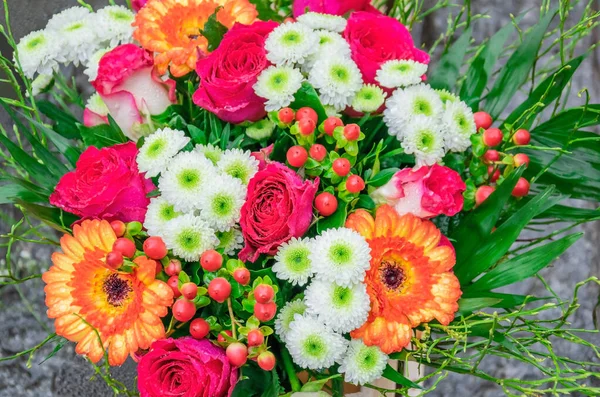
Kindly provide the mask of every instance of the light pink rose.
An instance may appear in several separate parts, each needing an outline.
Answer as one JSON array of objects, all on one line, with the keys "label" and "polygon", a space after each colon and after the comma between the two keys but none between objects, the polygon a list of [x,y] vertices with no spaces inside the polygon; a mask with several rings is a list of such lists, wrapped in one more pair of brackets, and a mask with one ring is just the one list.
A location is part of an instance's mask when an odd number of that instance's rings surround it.
[{"label": "light pink rose", "polygon": [[93,111],[88,108],[86,108],[83,114],[83,118],[84,126],[88,127],[92,127],[104,124],[109,124],[108,117],[97,113]]},{"label": "light pink rose", "polygon": [[380,11],[373,7],[370,0],[295,0],[293,4],[293,15],[296,17],[305,13],[307,9],[313,12],[323,13],[337,15],[343,15],[351,11],[365,11],[375,13],[380,13]]}]

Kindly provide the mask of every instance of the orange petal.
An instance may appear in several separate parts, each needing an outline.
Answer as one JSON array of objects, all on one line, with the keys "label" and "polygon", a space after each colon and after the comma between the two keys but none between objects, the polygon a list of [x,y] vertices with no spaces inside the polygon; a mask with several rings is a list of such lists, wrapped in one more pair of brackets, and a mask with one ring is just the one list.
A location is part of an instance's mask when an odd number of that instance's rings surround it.
[{"label": "orange petal", "polygon": [[375,226],[375,221],[369,212],[363,209],[359,209],[353,213],[348,216],[345,226],[346,227],[356,231],[368,240],[373,238]]},{"label": "orange petal", "polygon": [[120,334],[112,336],[108,350],[109,365],[114,366],[119,366],[123,364],[127,358],[129,354],[127,347],[126,340],[124,336]]}]

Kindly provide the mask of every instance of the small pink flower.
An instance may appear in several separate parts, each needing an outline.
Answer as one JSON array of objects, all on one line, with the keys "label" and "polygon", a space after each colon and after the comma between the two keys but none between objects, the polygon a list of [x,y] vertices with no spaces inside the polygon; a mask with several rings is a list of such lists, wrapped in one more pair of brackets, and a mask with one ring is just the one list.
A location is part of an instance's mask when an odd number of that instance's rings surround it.
[{"label": "small pink flower", "polygon": [[109,113],[126,135],[133,140],[137,140],[141,135],[139,127],[144,121],[144,117],[161,114],[175,101],[175,82],[171,79],[164,81],[156,74],[152,54],[133,44],[126,44],[117,47],[104,55],[100,60],[97,78],[92,83],[109,109]]},{"label": "small pink flower", "polygon": [[447,167],[436,165],[430,166],[423,166],[416,170],[408,168],[397,172],[387,184],[379,188],[370,195],[377,204],[391,204],[400,215],[410,213],[422,218],[429,218],[444,214],[448,216],[453,216],[462,210],[464,200],[463,196],[466,186],[457,172]]},{"label": "small pink flower", "polygon": [[131,2],[132,7],[136,12],[140,10],[143,6],[144,7],[148,0],[132,0],[132,4]]},{"label": "small pink flower", "polygon": [[371,5],[371,0],[295,0],[293,4],[293,13],[295,17],[297,17],[305,13],[307,9],[313,12],[323,13],[337,15],[343,15],[351,11],[365,11],[375,13],[379,13],[381,12]]}]

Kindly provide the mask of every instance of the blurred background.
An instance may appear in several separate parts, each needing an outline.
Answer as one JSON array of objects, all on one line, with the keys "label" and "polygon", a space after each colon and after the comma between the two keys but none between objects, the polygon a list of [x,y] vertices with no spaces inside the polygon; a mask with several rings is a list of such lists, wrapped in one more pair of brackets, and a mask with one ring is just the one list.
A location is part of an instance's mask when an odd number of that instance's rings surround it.
[{"label": "blurred background", "polygon": [[[0,362],[0,397],[93,396],[111,396],[112,392],[100,377],[94,377],[94,370],[84,359],[75,355],[73,345],[69,343],[57,350],[51,358],[40,364],[57,346],[49,344],[35,354],[29,363],[26,355],[16,360]],[[37,345],[53,331],[53,324],[45,316],[43,285],[41,279],[32,279],[21,285],[0,285],[0,357],[7,357]],[[542,274],[561,298],[569,298],[576,283],[594,275],[600,275],[600,222],[579,226],[575,231],[585,231],[585,236]],[[51,245],[36,245],[20,242],[13,244],[10,257],[6,258],[7,244],[11,226],[23,216],[20,212],[8,205],[0,205],[0,269],[4,269],[8,258],[21,276],[43,272],[50,266],[50,256],[55,247]],[[474,38],[479,42],[490,36],[510,21],[510,16],[529,10],[520,24],[523,31],[538,20],[540,0],[473,0],[472,13],[490,16],[473,23]],[[7,0],[14,35],[17,40],[31,31],[43,28],[50,17],[63,9],[77,5],[76,0]],[[436,397],[466,396],[479,397],[504,396],[501,387],[474,377],[451,374],[429,396]],[[600,101],[600,51],[595,50],[587,58],[574,76],[569,106],[584,105],[584,98],[576,96],[581,89],[588,88],[592,104]],[[413,27],[413,36],[416,42],[421,43],[428,49],[447,28],[448,9],[428,15],[424,22]],[[592,329],[594,325],[593,314],[600,303],[600,289],[590,284],[583,288],[579,296],[580,308],[571,319],[574,327]],[[539,375],[529,367],[503,362],[499,359],[485,358],[479,367],[499,378],[534,378]],[[511,288],[510,292],[521,294],[535,294],[544,296],[548,294],[539,280],[532,279]],[[556,345],[557,354],[562,354],[586,361],[598,361],[592,351]],[[113,369],[114,376],[133,388],[135,380],[135,367],[130,359],[123,367]],[[600,41],[600,30],[596,29],[578,44],[574,54],[579,55]],[[572,16],[577,19],[588,2],[593,9],[600,10],[600,0],[580,2]],[[0,41],[0,52],[4,57],[13,58],[6,42]],[[0,110],[0,121],[6,129],[11,128],[8,116]],[[95,8],[106,4],[107,0],[88,0]],[[596,334],[587,338],[593,344],[600,345],[600,336]],[[11,96],[10,89],[0,84],[0,95]],[[513,107],[522,101],[527,93],[515,98]],[[81,80],[81,88],[89,87],[85,78]],[[595,379],[595,386],[600,385],[600,379]],[[449,3],[462,3],[458,0],[450,0]],[[4,8],[1,19],[4,26]],[[588,208],[598,207],[587,203]],[[52,231],[39,229],[47,234]],[[435,64],[436,54],[431,62]]]}]

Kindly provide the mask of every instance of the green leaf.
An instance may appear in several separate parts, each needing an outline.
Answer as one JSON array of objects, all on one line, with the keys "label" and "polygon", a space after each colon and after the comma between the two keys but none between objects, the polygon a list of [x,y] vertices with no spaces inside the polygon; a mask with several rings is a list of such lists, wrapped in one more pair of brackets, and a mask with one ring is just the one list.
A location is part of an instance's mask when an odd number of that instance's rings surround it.
[{"label": "green leaf", "polygon": [[382,376],[385,378],[403,386],[410,388],[423,389],[419,384],[415,383],[401,374],[396,370],[388,364],[387,365],[383,372]]},{"label": "green leaf", "polygon": [[328,229],[335,228],[343,227],[347,216],[347,212],[346,203],[339,201],[337,210],[333,214],[327,217],[320,219],[317,223],[317,232],[320,233]]},{"label": "green leaf", "polygon": [[77,126],[79,122],[76,118],[62,110],[54,104],[45,100],[36,101],[36,105],[40,112],[56,123],[53,127],[53,130],[66,139],[82,139]]},{"label": "green leaf", "polygon": [[324,385],[331,380],[341,377],[341,375],[340,374],[336,374],[329,377],[309,382],[305,383],[302,387],[300,391],[303,392],[317,392],[321,391]]},{"label": "green leaf", "polygon": [[18,184],[10,183],[11,184],[0,185],[0,204],[12,204],[16,203],[20,200],[30,203],[42,203],[44,204],[48,202],[48,195],[41,195],[24,187]]},{"label": "green leaf", "polygon": [[[249,0],[251,4],[255,5],[256,9],[258,13],[258,18],[263,21],[267,21],[271,20],[276,21],[281,21],[282,17],[275,11],[271,7],[272,3],[271,0]],[[279,10],[279,5],[278,8]]]},{"label": "green leaf", "polygon": [[361,194],[358,198],[358,199],[355,205],[355,208],[363,208],[369,210],[375,209],[376,205],[374,201],[370,196],[363,194]]},{"label": "green leaf", "polygon": [[207,39],[208,43],[208,50],[211,52],[217,49],[223,38],[223,37],[228,30],[226,26],[220,23],[217,19],[217,14],[224,7],[220,6],[215,9],[214,13],[210,16],[204,25],[204,29],[199,29],[199,33]]},{"label": "green leaf", "polygon": [[321,103],[318,95],[314,88],[308,82],[303,82],[301,87],[296,93],[293,98],[295,98],[290,107],[297,110],[303,107],[309,107],[315,110],[319,118],[318,124],[324,121],[328,117],[323,106]]},{"label": "green leaf", "polygon": [[58,150],[68,160],[72,167],[75,167],[77,161],[81,154],[80,148],[71,141],[62,135],[42,124],[30,118],[31,117],[24,116],[27,120],[35,125],[39,130],[43,132],[54,145]]},{"label": "green leaf", "polygon": [[472,36],[472,27],[468,27],[461,35],[449,48],[448,50],[441,58],[438,65],[428,74],[428,82],[433,89],[445,89],[449,91],[452,91],[459,76],[461,67]]},{"label": "green leaf", "polygon": [[563,221],[577,222],[582,221],[591,221],[600,219],[600,208],[592,209],[578,208],[560,205],[556,205],[536,216],[535,219],[557,219]]},{"label": "green leaf", "polygon": [[44,363],[54,356],[69,342],[67,339],[61,337],[57,337],[59,338],[57,343],[53,350],[38,364],[40,365]]},{"label": "green leaf", "polygon": [[199,144],[206,145],[207,142],[205,133],[199,128],[191,124],[188,124],[187,128],[190,135],[194,143]]},{"label": "green leaf", "polygon": [[70,232],[70,226],[79,219],[76,216],[54,207],[48,207],[30,203],[22,202],[17,203],[26,209],[27,214],[36,217],[46,224],[62,233]]},{"label": "green leaf", "polygon": [[494,85],[487,96],[485,108],[487,112],[491,115],[493,119],[497,119],[513,98],[520,87],[525,83],[532,68],[544,37],[549,25],[556,14],[556,6],[540,18],[539,22],[528,32],[524,35],[524,39],[501,70]]},{"label": "green leaf", "polygon": [[396,172],[400,170],[397,168],[388,168],[383,170],[382,170],[376,174],[369,180],[367,181],[367,185],[374,187],[380,187],[384,185],[389,182]]},{"label": "green leaf", "polygon": [[493,305],[490,307],[497,308],[512,308],[523,305],[526,301],[527,303],[534,302],[540,300],[553,299],[553,297],[537,297],[531,296],[501,293],[494,292],[478,291],[474,291],[468,290],[463,292],[462,298],[482,298],[484,297],[498,299],[500,302]]},{"label": "green leaf", "polygon": [[462,298],[458,300],[459,309],[456,315],[458,316],[462,315],[466,315],[478,310],[493,306],[494,305],[501,302],[501,299],[486,297],[479,297],[475,298]]},{"label": "green leaf", "polygon": [[48,190],[53,191],[55,186],[59,179],[50,175],[46,167],[20,148],[4,135],[0,133],[0,144],[4,145],[14,159],[29,175],[35,181]]},{"label": "green leaf", "polygon": [[92,127],[86,127],[82,124],[78,124],[79,131],[86,146],[93,146],[99,149],[119,144],[128,142],[128,140],[120,129],[115,129],[114,126],[105,124]]}]

